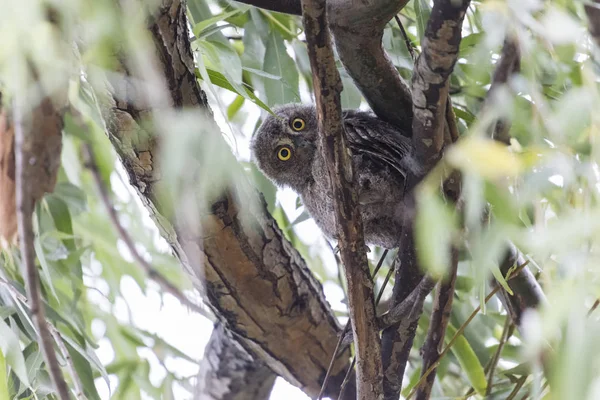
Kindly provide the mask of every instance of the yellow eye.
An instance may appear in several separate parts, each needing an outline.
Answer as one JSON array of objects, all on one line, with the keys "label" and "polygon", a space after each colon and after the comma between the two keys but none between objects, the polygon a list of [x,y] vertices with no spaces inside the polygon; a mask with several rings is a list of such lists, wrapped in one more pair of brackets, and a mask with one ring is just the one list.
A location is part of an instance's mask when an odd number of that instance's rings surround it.
[{"label": "yellow eye", "polygon": [[282,161],[286,161],[290,159],[292,154],[290,147],[284,146],[280,148],[277,153],[278,158]]},{"label": "yellow eye", "polygon": [[305,121],[301,118],[295,118],[292,122],[291,127],[296,131],[302,131],[305,127]]}]

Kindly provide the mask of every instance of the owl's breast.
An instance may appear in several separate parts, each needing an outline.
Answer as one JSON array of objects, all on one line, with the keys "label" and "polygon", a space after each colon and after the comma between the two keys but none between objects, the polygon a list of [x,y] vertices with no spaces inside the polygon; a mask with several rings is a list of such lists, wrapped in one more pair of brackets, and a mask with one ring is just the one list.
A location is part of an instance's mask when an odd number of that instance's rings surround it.
[{"label": "owl's breast", "polygon": [[331,196],[331,191],[322,184],[316,182],[306,187],[300,195],[302,202],[308,212],[315,222],[324,233],[324,234],[330,238],[336,238],[335,219],[333,204],[333,200]]}]

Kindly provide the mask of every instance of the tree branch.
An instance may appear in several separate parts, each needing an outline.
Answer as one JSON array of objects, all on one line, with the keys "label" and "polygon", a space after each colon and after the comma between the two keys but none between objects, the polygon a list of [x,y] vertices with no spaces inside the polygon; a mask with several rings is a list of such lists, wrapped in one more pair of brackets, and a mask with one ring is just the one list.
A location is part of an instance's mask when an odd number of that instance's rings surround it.
[{"label": "tree branch", "polygon": [[[413,101],[413,111],[412,134],[414,156],[421,171],[409,171],[406,186],[404,220],[401,248],[402,263],[397,276],[392,299],[392,306],[399,304],[416,287],[422,276],[417,262],[414,238],[414,216],[416,207],[413,189],[434,166],[441,157],[445,141],[445,133],[448,98],[448,80],[458,56],[463,19],[470,0],[452,1],[435,0],[422,44],[422,52],[416,61],[412,79]],[[416,330],[417,321],[409,325],[389,328],[383,332],[384,388],[386,399],[397,399],[401,389],[404,372]]]},{"label": "tree branch", "polygon": [[[404,373],[416,331],[419,318],[422,312],[422,302],[416,307],[412,308],[413,318],[406,318],[384,330],[382,334],[382,356],[384,372],[384,395],[386,400],[398,399],[401,388]],[[394,286],[390,304],[391,310],[397,309],[418,288],[420,283],[426,281],[418,265],[413,233],[415,205],[414,195],[411,191],[404,200],[403,230],[399,252],[397,258],[397,266]],[[423,300],[435,284],[431,280],[424,293]]]},{"label": "tree branch", "polygon": [[[433,305],[433,309],[426,339],[422,349],[423,355],[423,359],[422,374],[433,366],[439,357],[439,352],[444,340],[446,330],[450,317],[454,295],[454,290],[457,276],[458,258],[458,250],[453,248],[451,266],[447,280],[439,284]],[[416,394],[416,400],[429,400],[436,374],[435,373],[435,367],[432,372],[426,379],[424,384],[420,386]]]},{"label": "tree branch", "polygon": [[216,323],[207,346],[200,365],[194,399],[199,400],[268,400],[277,375],[272,372],[265,364],[254,359],[230,334],[221,323]]},{"label": "tree branch", "polygon": [[423,51],[418,57],[413,74],[412,85],[414,106],[413,141],[415,156],[427,173],[441,157],[444,140],[444,125],[448,92],[447,80],[452,71],[458,56],[462,24],[465,13],[470,1],[468,0],[451,1],[435,0],[422,45]]},{"label": "tree branch", "polygon": [[302,9],[300,0],[235,0],[238,2],[255,6],[261,8],[273,11],[290,14],[297,15],[302,15]]},{"label": "tree branch", "polygon": [[[542,289],[532,273],[528,268],[521,268],[516,274],[512,274],[511,278],[507,283],[513,292],[513,296],[506,292],[494,279],[492,284],[500,289],[499,297],[512,320],[519,329],[521,329],[522,316],[528,308],[536,308],[541,304],[545,303],[546,299]],[[500,265],[500,269],[503,275],[507,276],[511,269],[516,266],[525,264],[526,262],[522,255],[514,245],[510,244],[505,257]]]},{"label": "tree branch", "polygon": [[39,341],[56,394],[62,400],[69,400],[69,391],[54,350],[52,336],[47,325],[44,308],[41,297],[41,287],[35,259],[33,223],[32,217],[36,201],[40,199],[47,190],[52,191],[60,163],[62,116],[55,108],[50,98],[41,96],[41,104],[30,112],[26,111],[24,104],[17,97],[14,107],[15,159],[16,198],[18,234],[28,300],[33,320],[37,330]]},{"label": "tree branch", "polygon": [[[321,287],[297,252],[287,240],[254,191],[247,191],[242,199],[227,192],[212,203],[202,218],[201,235],[188,235],[187,220],[173,217],[169,207],[158,194],[162,173],[159,163],[159,138],[146,128],[152,125],[143,117],[153,115],[144,92],[129,97],[129,90],[139,90],[131,82],[146,82],[137,74],[133,79],[119,82],[112,93],[102,93],[103,113],[110,138],[129,176],[130,180],[160,231],[193,279],[198,289],[205,290],[211,307],[244,348],[258,357],[274,371],[312,397],[318,394],[332,353],[338,339],[340,328],[324,297]],[[151,64],[142,67],[156,69],[154,74],[164,80],[169,104],[177,109],[208,110],[206,99],[196,80],[187,26],[185,3],[165,0],[147,27],[154,46],[150,53],[157,56]],[[335,364],[330,382],[325,391],[326,395],[335,398],[348,365],[349,353],[346,349]],[[207,131],[220,138],[219,129],[211,118],[205,118]],[[123,63],[118,69],[131,77],[134,69]],[[227,156],[231,168],[239,168],[232,154]],[[260,206],[248,210],[247,204],[254,201]],[[123,54],[120,60],[132,60]],[[355,394],[350,389],[348,398]],[[191,199],[200,202],[203,198]]]},{"label": "tree branch", "polygon": [[351,155],[346,145],[341,115],[341,80],[336,67],[326,17],[325,0],[302,0],[303,17],[309,57],[313,74],[313,84],[315,92],[319,137],[318,151],[322,152],[329,174],[333,197],[338,244],[345,269],[348,287],[348,300],[356,353],[357,366],[357,398],[361,400],[382,398],[381,346],[377,327],[373,291],[373,284],[370,277],[364,246],[363,228],[355,186]]}]

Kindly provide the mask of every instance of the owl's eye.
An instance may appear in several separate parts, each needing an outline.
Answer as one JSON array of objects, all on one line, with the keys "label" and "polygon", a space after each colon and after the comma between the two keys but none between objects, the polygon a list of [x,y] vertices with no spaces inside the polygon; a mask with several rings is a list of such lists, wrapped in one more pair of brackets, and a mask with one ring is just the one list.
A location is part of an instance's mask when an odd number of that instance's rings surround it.
[{"label": "owl's eye", "polygon": [[278,151],[277,154],[278,158],[282,161],[286,161],[290,159],[292,154],[292,152],[290,148],[286,146],[282,146]]},{"label": "owl's eye", "polygon": [[292,122],[291,127],[296,131],[302,131],[305,127],[305,121],[301,118],[295,118]]}]

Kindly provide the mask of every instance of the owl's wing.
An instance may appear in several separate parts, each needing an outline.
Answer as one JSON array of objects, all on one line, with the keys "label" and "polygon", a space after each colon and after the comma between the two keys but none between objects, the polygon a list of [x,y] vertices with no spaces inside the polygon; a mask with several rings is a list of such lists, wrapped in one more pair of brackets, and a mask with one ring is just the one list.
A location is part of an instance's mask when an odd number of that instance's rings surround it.
[{"label": "owl's wing", "polygon": [[394,126],[380,120],[372,114],[361,111],[349,111],[343,113],[347,142],[354,155],[367,155],[375,161],[383,165],[390,167],[405,177],[407,166],[404,159],[408,157],[411,149],[410,140],[406,137]]}]

